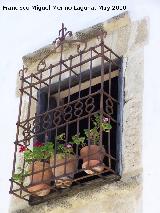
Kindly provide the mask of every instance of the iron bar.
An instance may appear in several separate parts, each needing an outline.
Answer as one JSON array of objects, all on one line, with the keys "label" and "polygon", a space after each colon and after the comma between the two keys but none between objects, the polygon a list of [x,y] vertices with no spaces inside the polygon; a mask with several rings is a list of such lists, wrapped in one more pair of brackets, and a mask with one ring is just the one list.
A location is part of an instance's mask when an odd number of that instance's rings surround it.
[{"label": "iron bar", "polygon": [[[108,93],[110,97],[112,96],[111,91],[111,65],[112,67],[111,60],[111,52],[109,52],[109,60],[110,58],[109,67],[109,84]],[[108,132],[108,153],[110,156],[111,149],[111,147],[110,142],[111,144],[110,139],[110,132]],[[109,168],[111,168],[111,160],[112,159],[108,158]],[[110,123],[110,118],[109,120],[109,125]]]}]

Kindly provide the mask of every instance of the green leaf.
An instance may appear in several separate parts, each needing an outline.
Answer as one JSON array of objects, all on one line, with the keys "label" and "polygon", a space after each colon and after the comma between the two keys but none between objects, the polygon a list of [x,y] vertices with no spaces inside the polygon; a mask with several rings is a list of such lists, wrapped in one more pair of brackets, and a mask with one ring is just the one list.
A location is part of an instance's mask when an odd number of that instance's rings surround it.
[{"label": "green leaf", "polygon": [[22,169],[20,167],[19,168],[21,171],[18,173],[16,173],[12,176],[13,180],[17,181],[18,182],[22,182],[27,175],[29,174],[28,171],[24,171],[26,170],[22,171]]},{"label": "green leaf", "polygon": [[102,123],[102,127],[103,131],[107,132],[112,128],[111,124],[107,123]]},{"label": "green leaf", "polygon": [[85,137],[81,137],[77,134],[73,136],[72,137],[72,142],[70,143],[80,145],[84,145]]},{"label": "green leaf", "polygon": [[26,162],[30,163],[34,160],[37,160],[46,159],[50,158],[53,153],[54,148],[52,147],[54,146],[52,142],[49,142],[44,145],[39,147],[33,147],[33,151],[29,150],[29,149],[24,152],[24,158]]},{"label": "green leaf", "polygon": [[64,141],[65,139],[65,133],[63,133],[59,135],[56,137],[56,140]]}]

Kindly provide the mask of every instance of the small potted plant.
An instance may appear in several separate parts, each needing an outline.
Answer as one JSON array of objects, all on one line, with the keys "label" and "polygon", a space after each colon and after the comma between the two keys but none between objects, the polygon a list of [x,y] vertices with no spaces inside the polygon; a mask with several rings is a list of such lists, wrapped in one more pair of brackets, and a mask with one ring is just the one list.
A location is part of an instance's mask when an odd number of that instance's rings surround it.
[{"label": "small potted plant", "polygon": [[44,144],[38,141],[34,143],[33,150],[32,150],[28,148],[23,145],[20,145],[20,147],[19,152],[23,153],[24,163],[25,161],[25,167],[24,169],[20,168],[18,168],[18,173],[17,173],[13,175],[13,179],[18,182],[23,182],[26,176],[29,176],[32,185],[34,186],[30,186],[26,189],[33,194],[39,196],[44,196],[50,193],[50,184],[52,176],[52,172],[50,166],[48,162],[49,159],[53,153],[53,145],[50,141]]},{"label": "small potted plant", "polygon": [[103,161],[105,154],[106,153],[104,147],[99,145],[100,137],[100,128],[102,128],[102,131],[107,132],[109,132],[112,127],[108,122],[108,118],[103,118],[102,122],[100,122],[100,115],[98,114],[97,113],[94,117],[93,121],[92,119],[93,124],[93,128],[89,130],[87,129],[84,130],[84,132],[88,141],[90,141],[90,145],[84,146],[80,151],[80,155],[83,160],[82,168],[86,170],[84,171],[88,174],[93,174],[95,170],[97,172],[101,172],[104,170],[104,166]]},{"label": "small potted plant", "polygon": [[57,142],[56,151],[56,155],[53,155],[50,160],[50,165],[52,168],[52,172],[55,178],[56,178],[55,183],[56,187],[59,188],[64,188],[68,187],[72,184],[72,180],[74,176],[74,173],[76,169],[76,157],[73,151],[73,149],[72,144],[68,143],[66,143],[65,134],[63,133],[58,136],[57,135],[56,144]]}]

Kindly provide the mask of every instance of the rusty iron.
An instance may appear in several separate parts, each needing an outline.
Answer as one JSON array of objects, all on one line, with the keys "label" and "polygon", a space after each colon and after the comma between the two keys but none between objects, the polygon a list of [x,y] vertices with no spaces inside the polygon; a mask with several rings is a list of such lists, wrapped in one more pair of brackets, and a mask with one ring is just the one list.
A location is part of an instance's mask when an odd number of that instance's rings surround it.
[{"label": "rusty iron", "polygon": [[[102,127],[100,124],[100,136],[99,147],[105,147],[105,164],[103,172],[97,172],[93,171],[93,174],[84,175],[84,169],[80,168],[82,161],[80,154],[80,146],[78,145],[74,146],[74,151],[76,162],[76,172],[67,173],[66,162],[72,161],[67,159],[65,154],[65,163],[56,164],[57,145],[58,145],[57,137],[61,129],[63,129],[66,135],[65,142],[66,145],[71,138],[71,126],[73,123],[76,130],[76,134],[79,135],[82,133],[82,121],[86,123],[89,131],[92,127],[92,117],[98,113],[100,114],[100,122],[102,122],[104,116],[108,118],[108,122],[114,125],[118,124],[115,116],[116,114],[115,110],[117,105],[119,104],[117,97],[112,96],[112,78],[113,66],[116,66],[116,69],[120,71],[120,67],[115,59],[120,60],[119,56],[113,52],[113,50],[106,46],[104,38],[107,34],[100,31],[96,35],[100,43],[88,48],[86,40],[73,39],[73,35],[71,31],[67,31],[67,29],[62,22],[62,27],[59,31],[59,36],[53,41],[53,51],[45,56],[37,65],[37,69],[35,73],[29,74],[27,68],[23,67],[19,72],[21,84],[20,90],[20,97],[19,112],[17,124],[17,130],[15,144],[15,148],[11,181],[10,193],[25,200],[29,200],[29,198],[32,193],[28,191],[28,187],[36,185],[33,181],[33,175],[42,172],[42,176],[41,183],[47,183],[48,180],[44,180],[44,172],[49,169],[45,167],[45,161],[43,161],[43,168],[38,171],[33,171],[34,163],[36,162],[32,162],[32,168],[30,173],[24,175],[20,183],[13,179],[13,177],[16,172],[18,150],[21,145],[28,147],[40,136],[46,135],[45,136],[44,144],[48,139],[48,135],[54,132],[54,166],[51,167],[54,171],[53,174],[55,174],[56,167],[64,165],[64,174],[57,177],[53,176],[49,181],[51,181],[50,189],[55,192],[59,189],[56,188],[55,182],[57,179],[61,179],[66,176],[74,176],[71,183],[80,183],[80,181],[95,176],[98,177],[106,177],[102,174],[117,174],[112,164],[118,161],[111,151],[111,142],[116,143],[111,140],[111,133],[112,129],[107,133],[102,132]],[[46,110],[43,112],[32,114],[32,105],[38,105],[39,103],[38,93],[42,91],[44,88],[47,93]],[[99,60],[100,71],[98,76],[100,77],[99,87],[95,90],[92,82],[96,80],[93,75],[94,61]],[[66,58],[64,48],[65,44],[76,44],[76,53]],[[59,48],[59,61],[56,63],[47,65],[47,58],[57,51]],[[82,76],[85,70],[83,66],[89,63],[89,72],[87,82],[87,88],[83,89],[83,84],[84,84]],[[22,116],[23,105],[28,97],[28,105],[26,111],[26,117]],[[67,79],[68,84],[65,90],[66,96],[62,97],[62,87],[65,79]],[[50,100],[56,94],[56,106],[51,109]],[[31,182],[26,186],[24,183],[24,178],[31,176]],[[55,94],[54,94],[52,90],[54,82],[58,83]],[[105,86],[105,74],[108,74],[108,87]],[[87,144],[90,150],[91,145],[90,132]],[[78,79],[76,85],[72,85],[73,77]],[[24,173],[26,163],[24,160],[22,167],[22,173]],[[78,88],[76,92],[71,92],[74,86]],[[105,134],[106,134],[107,142],[103,140]],[[106,63],[108,65],[108,69],[106,73]],[[85,47],[81,48],[80,43]],[[88,159],[93,155],[89,154]],[[73,98],[76,93],[76,99]],[[86,90],[87,94],[83,95]],[[78,61],[74,64],[74,60]],[[58,71],[54,72],[56,68]],[[92,171],[92,168],[88,168]]]}]

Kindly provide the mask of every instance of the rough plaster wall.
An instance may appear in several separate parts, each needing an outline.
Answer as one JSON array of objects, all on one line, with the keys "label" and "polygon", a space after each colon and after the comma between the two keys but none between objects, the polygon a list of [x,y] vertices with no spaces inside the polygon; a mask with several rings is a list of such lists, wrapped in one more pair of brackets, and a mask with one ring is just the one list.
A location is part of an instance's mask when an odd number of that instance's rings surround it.
[{"label": "rough plaster wall", "polygon": [[[114,18],[98,26],[108,31],[108,35],[106,39],[107,45],[112,48],[115,52],[123,57],[123,68],[125,80],[125,96],[123,128],[122,149],[122,155],[123,157],[122,162],[123,166],[122,179],[118,182],[110,184],[104,184],[98,187],[93,186],[89,188],[84,192],[79,191],[73,195],[71,193],[66,197],[62,197],[59,199],[54,200],[32,207],[27,207],[27,203],[14,197],[11,206],[11,212],[27,213],[31,212],[35,213],[38,212],[53,213],[51,212],[60,213],[71,213],[75,212],[82,213],[87,213],[91,212],[96,213],[142,213],[141,204],[142,181],[141,177],[142,173],[141,155],[142,133],[142,108],[143,86],[143,48],[147,40],[147,19],[139,20],[141,21],[131,22],[127,14],[126,14],[118,18]],[[41,49],[37,54],[34,53],[28,56],[24,57],[24,61],[28,66],[31,72],[35,72],[37,62],[46,50]],[[95,38],[93,38],[89,41],[89,45],[95,44]],[[82,32],[78,35],[85,36]]]},{"label": "rough plaster wall", "polygon": [[44,204],[40,204],[37,206],[27,208],[22,210],[16,211],[16,213],[31,213],[29,212],[35,213],[39,212],[40,213],[75,213],[73,212],[82,213],[88,213],[92,212],[97,213],[136,213],[141,212],[141,191],[142,189],[140,183],[141,181],[139,175],[131,178],[124,176],[120,181],[115,183],[109,184],[104,183],[100,185],[90,187],[83,191],[79,190],[75,191],[73,195],[63,196],[60,198],[56,198],[47,202]]}]

